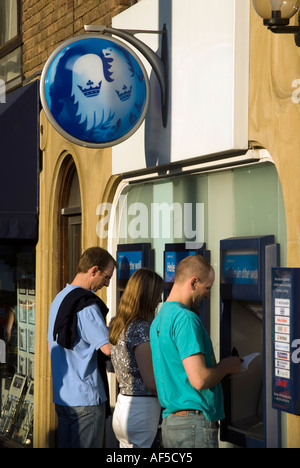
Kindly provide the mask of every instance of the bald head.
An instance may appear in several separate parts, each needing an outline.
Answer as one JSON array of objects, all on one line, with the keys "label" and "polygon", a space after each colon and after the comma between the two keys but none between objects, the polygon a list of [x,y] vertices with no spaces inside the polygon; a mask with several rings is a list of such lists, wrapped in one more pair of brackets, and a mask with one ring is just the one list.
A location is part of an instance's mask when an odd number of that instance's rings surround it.
[{"label": "bald head", "polygon": [[212,266],[205,258],[198,254],[185,257],[178,265],[176,271],[175,280],[175,284],[182,284],[186,282],[190,278],[194,276],[198,278],[202,282],[206,281],[210,274],[212,270]]}]

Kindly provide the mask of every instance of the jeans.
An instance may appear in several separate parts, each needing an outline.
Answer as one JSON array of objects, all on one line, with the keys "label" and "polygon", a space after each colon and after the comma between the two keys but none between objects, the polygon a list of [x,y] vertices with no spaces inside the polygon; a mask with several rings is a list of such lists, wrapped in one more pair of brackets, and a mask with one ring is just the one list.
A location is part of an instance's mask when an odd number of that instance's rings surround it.
[{"label": "jeans", "polygon": [[218,423],[212,422],[205,419],[204,415],[202,413],[198,414],[191,414],[187,416],[180,416],[172,414],[163,419],[162,426],[162,443],[164,448],[218,448]]},{"label": "jeans", "polygon": [[72,407],[57,405],[55,407],[58,418],[58,444],[59,448],[102,448],[103,446],[105,423],[105,403],[101,403],[96,406],[84,406]]}]

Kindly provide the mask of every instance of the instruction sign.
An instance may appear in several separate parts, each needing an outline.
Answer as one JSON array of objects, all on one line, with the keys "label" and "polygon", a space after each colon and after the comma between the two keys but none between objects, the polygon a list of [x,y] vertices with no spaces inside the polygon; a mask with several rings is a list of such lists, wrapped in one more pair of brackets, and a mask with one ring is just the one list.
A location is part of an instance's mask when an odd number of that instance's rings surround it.
[{"label": "instruction sign", "polygon": [[272,275],[272,316],[273,340],[273,408],[293,414],[300,414],[300,397],[299,393],[300,385],[299,369],[300,359],[300,331],[298,314],[299,310],[300,269],[282,268],[273,268]]}]

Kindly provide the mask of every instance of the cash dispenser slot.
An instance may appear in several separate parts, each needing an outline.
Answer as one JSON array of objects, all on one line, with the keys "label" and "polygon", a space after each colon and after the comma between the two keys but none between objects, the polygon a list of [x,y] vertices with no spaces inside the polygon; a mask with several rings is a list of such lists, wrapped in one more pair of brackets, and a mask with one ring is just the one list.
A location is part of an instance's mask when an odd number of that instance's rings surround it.
[{"label": "cash dispenser slot", "polygon": [[229,429],[262,442],[264,437],[263,412],[263,312],[262,305],[258,303],[244,303],[241,301],[234,301],[231,305],[231,319],[232,323],[231,332],[231,348],[235,347],[238,351],[240,357],[251,355],[254,352],[259,354],[249,365],[248,369],[243,371],[228,383],[230,387],[230,404],[227,409],[230,413],[230,420]]}]

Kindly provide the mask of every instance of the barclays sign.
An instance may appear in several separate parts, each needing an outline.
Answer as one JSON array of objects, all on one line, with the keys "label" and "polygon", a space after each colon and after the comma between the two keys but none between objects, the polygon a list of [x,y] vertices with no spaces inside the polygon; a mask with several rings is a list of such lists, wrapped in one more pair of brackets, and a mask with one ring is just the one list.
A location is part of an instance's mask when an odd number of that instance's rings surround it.
[{"label": "barclays sign", "polygon": [[124,43],[112,37],[102,37],[90,34],[70,39],[57,48],[49,58],[43,70],[40,87],[41,100],[45,112],[49,120],[57,131],[67,139],[79,145],[94,148],[103,148],[113,146],[129,138],[140,126],[145,118],[149,106],[150,96],[150,88],[147,74],[142,63],[135,53]]}]

